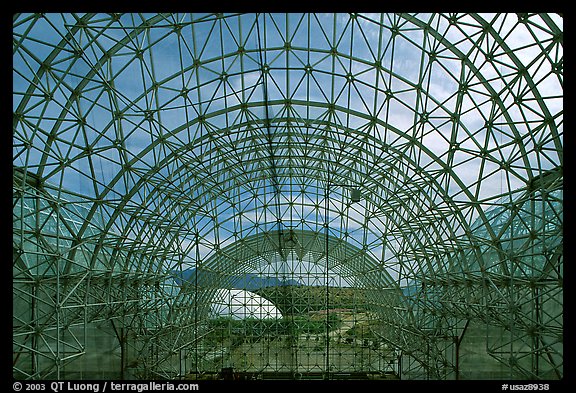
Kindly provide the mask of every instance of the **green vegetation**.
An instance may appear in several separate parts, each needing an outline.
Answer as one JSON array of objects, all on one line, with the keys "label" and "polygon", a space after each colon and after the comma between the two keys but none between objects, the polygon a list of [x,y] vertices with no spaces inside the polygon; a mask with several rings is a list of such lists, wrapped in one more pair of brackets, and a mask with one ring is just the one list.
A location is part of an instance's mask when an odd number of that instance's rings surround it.
[{"label": "green vegetation", "polygon": [[[286,286],[284,287],[269,287],[254,291],[259,295],[271,301],[282,313],[283,317],[264,319],[253,318],[235,319],[230,316],[220,317],[209,321],[208,333],[205,338],[210,345],[223,344],[235,347],[244,342],[256,342],[264,338],[272,341],[293,339],[301,335],[322,335],[335,330],[343,326],[343,312],[332,311],[326,315],[326,287],[298,286]],[[355,313],[366,311],[366,296],[364,291],[354,288],[329,287],[329,309],[349,310]]]},{"label": "green vegetation", "polygon": [[[279,319],[262,319],[248,318],[239,320],[228,317],[221,317],[210,321],[210,332],[207,337],[210,340],[214,340],[218,341],[232,337],[253,338],[258,339],[266,336],[277,337],[287,335],[293,336],[303,334],[319,334],[326,333],[326,316],[317,317],[319,316],[312,317],[307,315],[295,315]],[[342,322],[340,317],[333,313],[328,314],[328,328],[330,331],[336,329],[341,326]]]},{"label": "green vegetation", "polygon": [[373,321],[366,321],[364,322],[356,323],[352,328],[348,330],[345,334],[346,337],[358,338],[369,339],[375,339],[379,337],[374,334],[374,330],[378,327],[377,322]]}]

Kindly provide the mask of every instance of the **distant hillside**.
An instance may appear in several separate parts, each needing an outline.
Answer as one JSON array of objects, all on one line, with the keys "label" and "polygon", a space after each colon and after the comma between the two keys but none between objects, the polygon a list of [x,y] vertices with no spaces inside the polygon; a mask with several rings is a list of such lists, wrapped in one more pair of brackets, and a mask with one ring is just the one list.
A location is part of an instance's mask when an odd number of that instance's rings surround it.
[{"label": "distant hillside", "polygon": [[219,273],[197,270],[193,268],[178,272],[174,272],[175,279],[180,286],[186,283],[196,284],[201,287],[206,287],[236,289],[241,289],[253,292],[263,288],[272,287],[297,286],[302,284],[295,280],[282,280],[275,277],[264,277],[249,273],[237,276],[226,276]]}]

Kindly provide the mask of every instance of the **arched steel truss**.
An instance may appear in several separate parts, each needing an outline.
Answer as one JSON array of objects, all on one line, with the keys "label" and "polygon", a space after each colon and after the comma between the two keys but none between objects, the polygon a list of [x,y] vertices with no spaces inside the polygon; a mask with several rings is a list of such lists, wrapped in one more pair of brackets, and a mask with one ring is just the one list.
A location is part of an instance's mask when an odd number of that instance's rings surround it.
[{"label": "arched steel truss", "polygon": [[[405,378],[460,378],[458,347],[470,322],[487,328],[486,352],[504,364],[513,378],[562,378],[563,35],[562,16],[547,14],[17,14],[13,24],[13,194],[14,376],[29,378],[67,378],[66,366],[86,354],[87,326],[103,320],[112,324],[124,353],[130,345],[139,356],[136,376],[172,378],[183,373],[170,360],[180,351],[198,352],[213,291],[231,286],[226,277],[259,272],[263,265],[282,263],[291,275],[290,263],[304,260],[327,271],[327,289],[332,272],[368,293],[365,300],[381,325],[372,332],[402,355]],[[222,276],[205,288],[179,281],[184,270],[204,268]],[[349,202],[350,188],[362,191],[360,203]]]}]

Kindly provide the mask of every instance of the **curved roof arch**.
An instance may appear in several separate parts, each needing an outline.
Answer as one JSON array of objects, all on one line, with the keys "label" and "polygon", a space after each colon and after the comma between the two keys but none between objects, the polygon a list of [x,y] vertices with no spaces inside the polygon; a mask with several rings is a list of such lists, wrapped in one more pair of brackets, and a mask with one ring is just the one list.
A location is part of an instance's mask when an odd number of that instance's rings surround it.
[{"label": "curved roof arch", "polygon": [[[381,317],[389,320],[391,312],[397,315],[393,310],[406,302],[397,280],[380,267],[380,263],[367,252],[341,238],[312,231],[296,229],[289,229],[280,231],[263,232],[245,237],[219,250],[194,270],[193,277],[183,281],[178,296],[173,299],[174,304],[189,305],[191,296],[200,304],[210,304],[221,288],[234,288],[235,280],[247,273],[261,274],[265,266],[276,264],[285,264],[289,274],[292,264],[304,261],[308,264],[322,266],[328,270],[328,274],[341,276],[350,285],[362,290],[368,290],[368,297],[371,301],[368,307],[376,306],[373,312],[386,314]],[[177,277],[183,273],[175,272],[173,274]],[[330,252],[326,257],[326,246]],[[410,318],[408,311],[404,318]],[[183,318],[182,314],[174,317]],[[182,307],[191,312],[190,308]],[[369,292],[376,288],[375,292]]]},{"label": "curved roof arch", "polygon": [[[473,161],[500,163],[511,188],[510,173],[521,182],[529,182],[535,170],[539,172],[544,168],[534,167],[524,143],[515,143],[522,166],[503,163],[496,148],[480,147],[481,140],[472,140],[477,151],[467,150],[456,140],[461,129],[469,136],[476,131],[462,119],[462,99],[474,97],[470,91],[475,89],[496,107],[514,142],[523,141],[529,134],[521,134],[516,125],[525,124],[513,118],[514,112],[523,109],[522,101],[515,99],[511,107],[506,100],[510,97],[521,97],[528,94],[520,89],[520,80],[524,80],[537,107],[527,109],[542,111],[542,127],[550,130],[549,142],[554,144],[559,166],[562,159],[561,139],[558,135],[558,117],[561,112],[553,113],[548,109],[549,98],[541,94],[534,79],[547,60],[550,64],[549,81],[555,76],[561,86],[561,73],[556,72],[561,59],[562,32],[550,15],[519,15],[516,23],[509,22],[511,15],[407,15],[381,15],[378,21],[369,15],[335,15],[332,21],[316,15],[292,16],[298,22],[293,26],[276,15],[222,15],[193,17],[184,15],[129,16],[89,14],[82,16],[73,15],[74,22],[66,25],[64,34],[57,24],[44,16],[15,16],[15,26],[41,24],[45,19],[53,29],[58,29],[57,43],[45,45],[51,49],[43,61],[34,57],[39,66],[18,103],[15,117],[17,127],[36,104],[28,104],[38,90],[46,92],[49,75],[59,83],[52,91],[69,94],[58,99],[61,108],[47,128],[41,127],[47,133],[44,146],[33,144],[41,152],[38,163],[34,164],[35,156],[29,154],[26,160],[30,168],[36,168],[39,176],[55,183],[64,181],[69,167],[73,167],[76,160],[88,160],[98,144],[112,142],[109,148],[118,148],[119,165],[115,176],[102,186],[94,185],[94,197],[103,198],[116,187],[115,183],[127,176],[134,176],[134,188],[124,194],[125,202],[141,190],[138,185],[148,185],[156,170],[178,175],[178,167],[170,168],[172,152],[186,150],[191,144],[179,135],[195,127],[194,149],[203,150],[203,137],[212,146],[215,158],[208,149],[198,159],[221,171],[223,165],[212,158],[225,160],[214,140],[214,134],[241,127],[245,122],[259,129],[261,145],[269,145],[278,151],[283,147],[270,139],[270,127],[284,127],[288,137],[298,122],[310,125],[315,123],[357,131],[359,139],[355,140],[354,131],[342,135],[326,132],[324,147],[313,143],[311,149],[318,148],[318,160],[322,160],[320,150],[340,145],[342,157],[360,165],[364,161],[344,150],[375,145],[374,149],[394,149],[414,161],[414,170],[432,173],[446,171],[458,194],[465,197],[477,214],[483,215],[477,195],[469,191],[469,183],[460,179],[461,172],[454,172],[454,153],[468,153]],[[112,115],[103,132],[85,146],[75,145],[85,152],[75,156],[69,154],[55,165],[52,150],[62,150],[71,116],[76,119],[80,129],[91,126],[88,112],[82,117],[74,107],[82,108],[81,97],[90,95],[93,90],[110,96],[110,108],[103,107],[101,101],[88,99],[87,111],[95,114],[107,109]],[[450,140],[443,144],[450,147],[445,155],[429,149],[418,127],[439,111],[446,114],[439,118],[452,121]],[[390,119],[390,108],[384,120],[370,112],[395,98],[402,106],[410,107],[409,101],[397,100],[406,91],[415,93],[414,123],[407,129],[399,129]],[[186,57],[181,53],[186,49],[193,62],[154,81],[154,47],[162,54],[170,53],[166,43],[174,33],[182,62]],[[306,100],[298,99],[298,87],[292,95],[272,96],[272,85],[288,85],[292,70],[301,72],[295,79],[300,87],[304,82],[319,84],[315,72],[331,78],[331,98],[320,90],[313,96],[309,87]],[[500,35],[504,30],[510,38],[517,30],[528,29],[533,36],[537,18],[545,23],[537,27],[545,34],[540,41],[522,43],[520,53],[528,47],[538,47],[541,51],[525,65]],[[393,55],[381,49],[387,38],[387,46],[398,44],[398,52],[416,46],[422,53],[419,73],[409,78],[404,69],[393,70],[393,62],[387,67],[384,60],[394,60]],[[436,98],[437,90],[422,87],[426,77],[433,78],[432,68],[438,63],[442,74],[450,75],[457,59],[461,64],[460,75],[451,75],[458,84],[458,89],[446,100]],[[218,31],[222,38],[226,29],[234,44],[221,46],[219,53],[208,46],[210,36],[203,46],[192,48],[182,38],[182,30],[191,27],[193,36],[195,27]],[[187,121],[171,130],[155,117],[170,111],[168,105],[181,97],[197,115],[193,119],[186,110]],[[138,61],[141,65],[143,90],[132,97],[112,86],[112,82],[125,84],[123,74]],[[300,37],[305,21],[310,34],[315,23],[326,40],[326,46],[303,45]],[[355,95],[363,105],[350,106],[340,99],[349,83],[348,94],[362,88],[367,97],[374,98],[375,107],[371,110],[362,94]],[[244,99],[248,77],[257,78],[256,87],[270,85],[266,92],[253,89],[244,102],[239,102],[239,93]],[[14,53],[30,54],[26,44],[33,36],[31,28],[27,35],[21,35]],[[124,135],[116,122],[129,116],[135,117],[138,121],[129,123],[135,128]],[[150,135],[150,142],[144,149],[129,141],[132,135]],[[368,72],[383,75],[382,86],[372,86],[363,79]],[[294,107],[321,109],[320,116],[301,116]],[[511,60],[510,65],[499,59],[500,67],[516,70],[508,75],[500,74],[493,63],[498,58]],[[115,74],[111,71],[116,57],[129,57]],[[243,88],[236,91],[228,80],[240,75]],[[203,87],[215,83],[218,90],[201,98]],[[82,62],[88,65],[85,75],[74,73],[74,66]],[[340,118],[346,118],[348,123],[358,118],[365,123],[358,128],[341,122]],[[301,51],[313,52],[315,61],[303,62]],[[407,87],[394,93],[390,87],[394,79]],[[370,46],[371,29],[377,29],[379,34],[374,46]],[[243,24],[251,25],[247,33],[239,28],[237,37],[233,28]],[[178,79],[185,83],[181,89],[174,89],[170,83]],[[162,160],[154,156],[161,149],[169,149]],[[111,140],[105,135],[113,128],[118,137]],[[58,76],[55,69],[65,64],[70,66]],[[54,93],[47,92],[46,105],[54,101]],[[354,32],[358,36],[359,49],[352,44]],[[275,129],[274,136],[282,143],[283,134]],[[271,166],[281,156],[271,152]],[[486,123],[493,125],[497,117],[492,113]],[[148,165],[152,168],[149,176],[140,174]],[[528,71],[541,60],[534,76]],[[209,66],[222,63],[221,73]],[[386,137],[383,145],[377,142],[383,131]],[[440,187],[435,192],[444,192],[450,197],[450,190]],[[356,64],[365,67],[358,72],[351,72]],[[358,54],[370,52],[374,61]],[[248,64],[252,67],[235,68],[236,63]],[[327,25],[333,27],[333,37],[329,38]],[[296,64],[288,64],[289,54],[293,55]],[[431,157],[427,165],[419,154]],[[362,174],[357,174],[353,181],[362,182]],[[123,34],[117,34],[116,24],[122,26]],[[219,97],[222,87],[231,91]],[[174,93],[160,96],[159,89]],[[233,121],[230,126],[222,127],[222,116],[226,123]],[[146,65],[144,53],[149,55],[151,63]],[[236,96],[236,101],[226,102],[229,96]],[[430,101],[433,110],[429,111],[424,108]],[[197,103],[188,97],[197,93]],[[146,121],[151,125],[149,131],[144,130]],[[485,60],[478,62],[478,55],[485,55]],[[189,88],[195,76],[198,84]],[[238,152],[238,164],[245,158]],[[337,79],[342,78],[347,83],[339,85]],[[481,176],[476,183],[479,189],[482,184]],[[333,59],[331,67],[326,61],[327,57]],[[487,77],[492,71],[496,71],[496,77]],[[265,23],[275,27],[266,31]],[[262,118],[274,110],[276,115]],[[555,50],[556,60],[548,54]],[[423,43],[416,42],[416,37],[424,39]],[[297,148],[291,144],[289,154]],[[376,46],[381,56],[375,56]],[[91,30],[100,32],[93,37]],[[287,61],[283,69],[281,59]],[[279,117],[283,113],[292,115]]]}]

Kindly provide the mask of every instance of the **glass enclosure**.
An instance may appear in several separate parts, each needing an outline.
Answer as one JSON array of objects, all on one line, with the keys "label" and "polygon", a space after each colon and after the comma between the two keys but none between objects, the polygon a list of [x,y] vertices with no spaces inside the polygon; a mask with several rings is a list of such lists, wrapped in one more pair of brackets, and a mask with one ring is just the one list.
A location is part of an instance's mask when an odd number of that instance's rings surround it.
[{"label": "glass enclosure", "polygon": [[19,379],[559,379],[563,378],[563,18],[561,14],[368,14],[262,13],[230,14],[49,13],[13,15],[13,377]]}]

